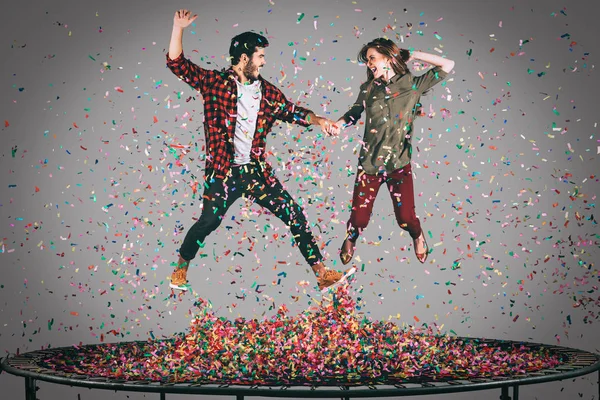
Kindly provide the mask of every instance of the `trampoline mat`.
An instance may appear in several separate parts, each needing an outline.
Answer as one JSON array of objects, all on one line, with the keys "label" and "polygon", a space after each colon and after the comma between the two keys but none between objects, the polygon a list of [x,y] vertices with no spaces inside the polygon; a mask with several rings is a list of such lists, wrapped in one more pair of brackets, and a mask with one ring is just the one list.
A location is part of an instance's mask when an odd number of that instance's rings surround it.
[{"label": "trampoline mat", "polygon": [[288,317],[286,307],[282,306],[275,316],[261,320],[240,318],[232,320],[215,315],[206,301],[200,300],[197,304],[199,308],[186,332],[169,338],[130,342],[97,344],[55,349],[37,360],[38,367],[62,373],[129,381],[239,385],[362,385],[417,383],[456,380],[470,380],[521,376],[570,364],[574,361],[559,347],[517,342],[458,337],[438,332],[429,327],[400,327],[391,321],[374,321],[357,314],[355,301],[341,287],[328,304]]}]

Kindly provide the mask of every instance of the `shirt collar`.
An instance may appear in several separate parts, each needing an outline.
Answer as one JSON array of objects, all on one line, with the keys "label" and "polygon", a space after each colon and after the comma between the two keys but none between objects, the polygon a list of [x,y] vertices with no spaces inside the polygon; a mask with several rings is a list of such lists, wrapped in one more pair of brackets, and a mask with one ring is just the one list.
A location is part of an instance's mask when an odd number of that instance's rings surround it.
[{"label": "shirt collar", "polygon": [[406,75],[396,74],[395,76],[390,79],[390,83],[395,83],[399,81],[401,79]]},{"label": "shirt collar", "polygon": [[236,85],[246,90],[255,90],[261,87],[261,83],[262,83],[260,79],[258,79],[251,83],[242,84],[239,80],[235,79]]},{"label": "shirt collar", "polygon": [[388,81],[387,81],[381,78],[378,78],[374,80],[374,83],[378,85],[388,86],[397,82],[405,76],[407,74],[402,75],[398,74],[396,74]]}]

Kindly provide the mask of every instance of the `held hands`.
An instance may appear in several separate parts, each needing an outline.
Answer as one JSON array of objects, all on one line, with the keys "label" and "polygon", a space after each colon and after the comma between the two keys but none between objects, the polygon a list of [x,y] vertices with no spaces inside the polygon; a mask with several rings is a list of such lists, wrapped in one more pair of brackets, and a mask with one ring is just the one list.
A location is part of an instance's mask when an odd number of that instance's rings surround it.
[{"label": "held hands", "polygon": [[325,133],[329,136],[335,136],[339,135],[341,128],[341,121],[335,122],[329,119],[321,117],[319,117],[319,119],[318,123],[324,133]]},{"label": "held hands", "polygon": [[174,27],[178,27],[183,29],[189,26],[198,16],[199,15],[195,14],[192,16],[190,11],[185,9],[181,9],[177,11],[176,10],[174,17]]}]

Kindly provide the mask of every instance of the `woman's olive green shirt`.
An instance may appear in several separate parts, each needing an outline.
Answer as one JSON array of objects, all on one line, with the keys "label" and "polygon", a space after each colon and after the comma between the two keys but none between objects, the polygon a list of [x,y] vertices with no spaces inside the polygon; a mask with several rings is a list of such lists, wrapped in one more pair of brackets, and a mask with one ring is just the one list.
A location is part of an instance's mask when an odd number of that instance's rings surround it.
[{"label": "woman's olive green shirt", "polygon": [[419,101],[423,92],[445,79],[447,75],[440,67],[436,67],[417,77],[409,72],[401,76],[397,74],[387,82],[379,79],[372,80],[362,84],[357,100],[343,117],[347,125],[356,124],[360,118],[363,111],[366,110],[365,132],[358,162],[366,174],[390,173],[409,164],[412,152],[411,141],[413,126],[413,122]]}]

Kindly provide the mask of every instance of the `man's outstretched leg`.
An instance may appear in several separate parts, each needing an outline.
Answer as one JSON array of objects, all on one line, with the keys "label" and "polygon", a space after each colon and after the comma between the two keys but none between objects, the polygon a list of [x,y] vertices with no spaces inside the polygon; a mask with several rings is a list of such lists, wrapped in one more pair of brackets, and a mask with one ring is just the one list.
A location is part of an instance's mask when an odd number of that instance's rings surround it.
[{"label": "man's outstretched leg", "polygon": [[203,209],[200,217],[188,231],[179,252],[179,258],[171,277],[170,287],[177,290],[188,290],[189,286],[187,282],[187,273],[190,261],[195,258],[201,244],[210,233],[217,229],[221,222],[223,217],[228,209],[242,194],[242,190],[238,187],[239,178],[235,173],[225,181],[221,179],[214,178],[208,185],[203,195]]},{"label": "man's outstretched leg", "polygon": [[319,289],[324,292],[342,283],[355,272],[355,268],[350,268],[344,272],[327,269],[323,262],[323,258],[301,207],[297,204],[291,196],[282,186],[277,179],[274,184],[270,186],[266,184],[260,185],[256,185],[256,193],[253,193],[257,203],[266,208],[285,223],[289,227],[296,242],[303,256],[312,269],[316,276]]}]

